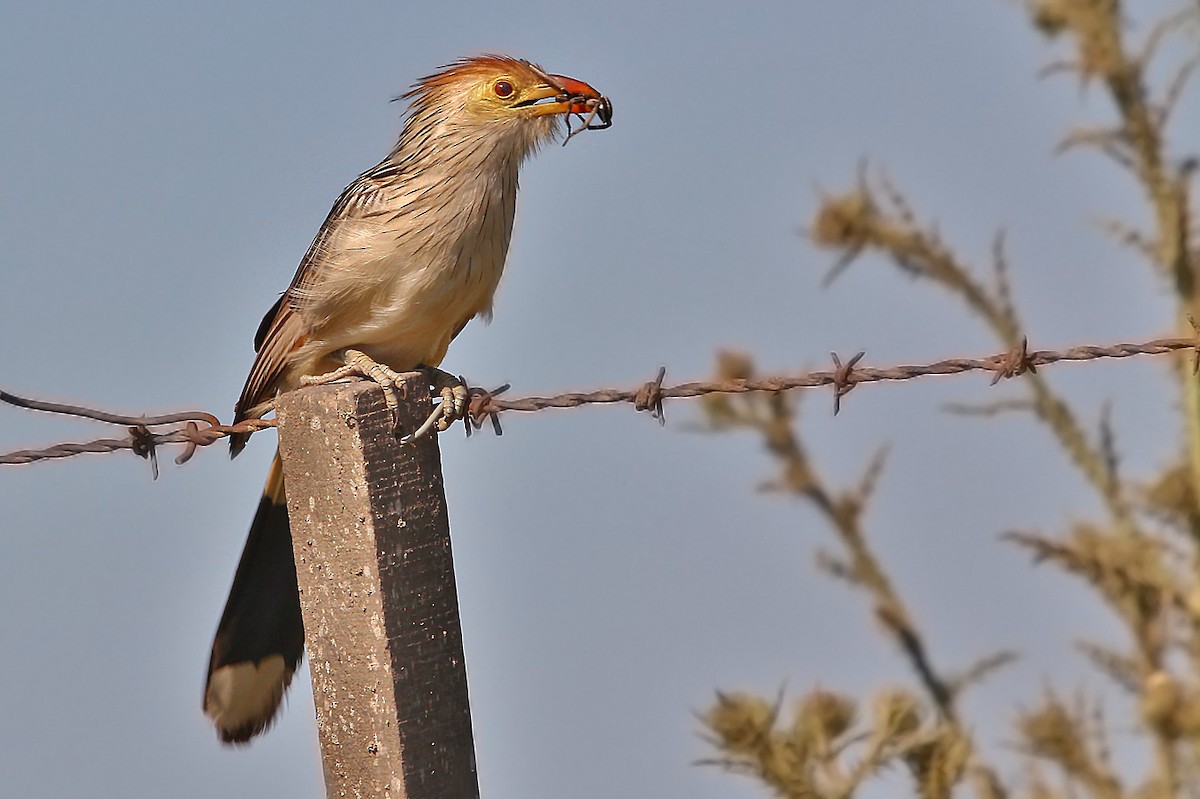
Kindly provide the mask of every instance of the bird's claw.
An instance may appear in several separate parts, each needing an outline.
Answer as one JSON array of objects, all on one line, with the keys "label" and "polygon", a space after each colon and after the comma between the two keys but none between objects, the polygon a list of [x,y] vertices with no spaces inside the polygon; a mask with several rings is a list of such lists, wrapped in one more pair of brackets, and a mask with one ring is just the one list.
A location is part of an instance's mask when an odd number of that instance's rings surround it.
[{"label": "bird's claw", "polygon": [[442,370],[431,367],[423,367],[430,377],[431,386],[438,389],[441,400],[421,426],[410,435],[403,438],[406,442],[420,438],[435,429],[439,432],[444,432],[455,422],[465,417],[469,403],[469,390],[464,381]]},{"label": "bird's claw", "polygon": [[400,399],[397,388],[402,382],[401,375],[394,370],[376,361],[361,351],[348,349],[340,354],[344,364],[331,372],[319,375],[301,377],[300,386],[307,386],[332,383],[350,376],[358,376],[369,380],[379,385],[384,394],[386,404],[392,423],[393,432],[398,432],[400,425]]},{"label": "bird's claw", "polygon": [[445,432],[455,422],[465,417],[469,402],[469,390],[463,382],[459,381],[455,385],[442,388],[440,393],[442,400],[438,409],[443,411],[436,425],[438,432]]},{"label": "bird's claw", "polygon": [[[325,374],[301,377],[301,386],[307,386],[332,383],[352,376],[359,376],[378,384],[383,391],[394,433],[400,430],[400,399],[398,387],[402,386],[402,377],[399,373],[358,350],[348,349],[339,354],[343,365]],[[406,442],[420,438],[433,430],[444,432],[455,422],[466,416],[470,398],[469,390],[464,381],[442,370],[422,365],[420,369],[428,375],[431,386],[438,390],[441,400],[426,420],[412,434],[402,437],[401,441]]]}]

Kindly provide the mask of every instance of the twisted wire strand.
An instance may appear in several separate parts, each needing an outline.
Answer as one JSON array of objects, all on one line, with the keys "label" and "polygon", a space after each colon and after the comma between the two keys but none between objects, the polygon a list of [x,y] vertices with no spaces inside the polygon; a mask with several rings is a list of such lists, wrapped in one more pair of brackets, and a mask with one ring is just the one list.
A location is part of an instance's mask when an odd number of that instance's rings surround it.
[{"label": "twisted wire strand", "polygon": [[[639,410],[647,410],[662,423],[664,400],[690,398],[719,393],[773,392],[828,386],[834,388],[834,413],[838,413],[843,396],[860,384],[986,371],[993,374],[992,384],[1051,364],[1158,355],[1187,351],[1193,352],[1193,370],[1200,361],[1200,335],[1189,338],[1163,338],[1140,343],[1120,343],[1106,346],[1084,345],[1058,350],[1029,351],[1026,340],[1010,351],[981,358],[951,358],[925,364],[878,367],[858,366],[866,353],[860,352],[845,363],[832,352],[833,369],[757,378],[701,381],[664,386],[665,368],[660,368],[655,379],[633,389],[608,388],[587,392],[565,392],[550,396],[528,396],[512,400],[499,397],[509,386],[490,391],[472,388],[467,423],[468,433],[490,420],[499,435],[499,415],[504,412],[534,412],[552,408],[572,408],[594,404],[631,403]],[[32,410],[81,417],[129,428],[124,438],[104,438],[82,443],[61,443],[38,449],[24,449],[0,455],[0,465],[18,465],[91,453],[108,453],[127,449],[155,464],[158,445],[181,444],[185,447],[175,461],[181,464],[190,459],[198,447],[207,446],[231,435],[250,433],[275,426],[275,420],[251,419],[224,426],[215,415],[202,411],[189,411],[152,416],[134,416],[114,414],[82,406],[54,403],[31,399],[0,391],[1,402]],[[151,429],[180,423],[184,426],[158,431]]]}]

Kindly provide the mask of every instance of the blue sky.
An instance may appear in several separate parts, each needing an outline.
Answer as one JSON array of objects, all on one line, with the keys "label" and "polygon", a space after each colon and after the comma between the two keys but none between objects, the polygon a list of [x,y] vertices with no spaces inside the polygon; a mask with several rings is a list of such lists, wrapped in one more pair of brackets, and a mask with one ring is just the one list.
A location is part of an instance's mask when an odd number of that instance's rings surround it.
[{"label": "blue sky", "polygon": [[[473,324],[452,347],[446,366],[485,386],[512,382],[514,395],[640,384],[664,363],[669,381],[705,378],[720,347],[745,348],[771,371],[825,366],[829,352],[866,351],[873,366],[995,352],[986,331],[942,297],[868,258],[826,290],[819,283],[831,260],[797,235],[825,190],[847,188],[864,159],[887,170],[962,256],[983,267],[997,227],[1007,231],[1018,300],[1035,347],[1140,340],[1169,332],[1169,296],[1140,263],[1095,232],[1099,215],[1145,217],[1135,185],[1093,155],[1053,156],[1053,144],[1075,122],[1108,118],[1107,100],[1068,81],[1036,78],[1054,55],[1011,2],[652,3],[615,1],[591,4],[214,3],[9,3],[0,9],[0,387],[19,393],[136,413],[200,407],[227,417],[252,360],[251,337],[342,187],[392,146],[403,107],[388,102],[418,77],[464,54],[503,51],[592,83],[614,100],[614,127],[545,151],[524,171],[517,228],[492,325]],[[774,468],[752,436],[700,436],[694,406],[670,402],[666,429],[624,407],[508,416],[504,436],[442,437],[482,788],[487,796],[763,796],[751,783],[691,764],[707,754],[694,717],[718,690],[828,687],[860,693],[910,679],[904,660],[873,628],[867,604],[817,572],[811,556],[831,539],[822,522],[797,503],[755,493]],[[274,446],[265,433],[234,463],[214,448],[151,483],[148,466],[126,454],[4,469],[0,477],[0,792],[18,797],[321,795],[319,763],[307,677],[296,682],[279,726],[245,751],[220,748],[199,707],[207,651]],[[1070,651],[1074,638],[1114,635],[1114,624],[1082,590],[996,540],[1005,529],[1058,529],[1098,508],[1040,429],[1019,417],[980,422],[944,414],[942,404],[1014,394],[972,377],[860,388],[833,420],[826,392],[805,399],[805,437],[831,479],[852,481],[878,444],[891,443],[892,459],[867,523],[938,660],[951,670],[1003,646],[1025,657],[968,698],[967,709],[988,745],[1001,746],[1016,703],[1032,704],[1049,678],[1102,684]],[[1164,360],[1056,368],[1051,377],[1093,423],[1111,398],[1126,470],[1149,471],[1173,456],[1177,432]],[[0,408],[0,450],[100,437],[106,429]],[[1174,131],[1200,130],[1194,91]],[[1141,21],[1171,6],[1147,0],[1129,7]]]}]

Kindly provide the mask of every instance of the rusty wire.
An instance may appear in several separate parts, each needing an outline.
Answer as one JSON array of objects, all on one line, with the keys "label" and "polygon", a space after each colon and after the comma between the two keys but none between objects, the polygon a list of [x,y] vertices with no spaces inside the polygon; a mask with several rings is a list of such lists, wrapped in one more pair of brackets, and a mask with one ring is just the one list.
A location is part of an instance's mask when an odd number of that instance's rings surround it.
[{"label": "rusty wire", "polygon": [[695,397],[716,393],[774,392],[831,385],[834,389],[834,413],[840,411],[840,399],[859,384],[903,380],[939,375],[950,375],[973,371],[987,371],[993,374],[992,385],[1004,379],[1035,371],[1037,367],[1067,361],[1080,361],[1162,354],[1190,350],[1200,356],[1200,337],[1158,339],[1138,344],[1125,343],[1106,346],[1084,345],[1056,351],[1050,350],[1028,351],[1027,339],[1011,351],[982,358],[953,358],[922,365],[901,365],[884,368],[858,366],[866,352],[859,352],[844,364],[836,353],[830,353],[835,369],[812,371],[797,375],[695,382],[662,387],[663,369],[656,380],[632,390],[605,389],[584,393],[565,393],[549,397],[529,397],[513,400],[497,400],[495,391],[488,397],[484,391],[472,404],[471,417],[480,423],[491,414],[506,411],[535,411],[551,408],[570,408],[588,404],[630,402],[640,410],[654,409],[660,417],[663,400]]},{"label": "rusty wire", "polygon": [[[0,455],[0,465],[19,465],[43,460],[69,457],[86,453],[106,453],[129,449],[139,456],[150,460],[157,478],[157,447],[162,444],[184,444],[184,449],[175,459],[176,464],[183,464],[193,456],[197,447],[211,444],[232,434],[249,433],[275,426],[274,420],[248,419],[233,425],[223,425],[216,416],[203,411],[191,411],[152,416],[131,416],[114,414],[81,406],[54,403],[22,397],[0,390],[0,401],[19,407],[51,413],[76,416],[127,427],[128,435],[124,438],[105,438],[83,443],[63,443],[36,450],[20,450]],[[180,423],[184,426],[156,433],[151,428]],[[206,426],[202,427],[196,422],[203,422]]]},{"label": "rusty wire", "polygon": [[[834,414],[839,413],[843,397],[860,384],[985,371],[993,374],[991,384],[1060,362],[1077,362],[1193,351],[1193,372],[1200,363],[1200,332],[1195,337],[1158,339],[1136,344],[1122,343],[1106,346],[1083,345],[1060,350],[1029,351],[1026,339],[1010,351],[981,358],[952,358],[921,365],[900,365],[883,368],[859,366],[866,353],[860,351],[844,363],[836,353],[831,353],[834,368],[789,375],[693,382],[664,387],[665,367],[659,369],[656,378],[634,389],[607,389],[505,400],[499,396],[510,388],[506,385],[491,392],[473,387],[466,420],[468,433],[490,420],[497,435],[502,432],[498,416],[505,411],[531,412],[554,408],[572,408],[593,404],[630,403],[639,411],[648,410],[660,423],[664,423],[663,400],[689,398],[720,393],[776,392],[826,386],[834,387]],[[165,444],[184,444],[184,450],[174,461],[181,464],[191,458],[197,447],[206,446],[234,434],[249,433],[275,426],[274,420],[251,419],[225,426],[213,415],[199,410],[155,416],[128,416],[103,412],[84,407],[30,400],[0,390],[0,401],[32,410],[77,416],[127,427],[128,435],[123,438],[106,438],[83,443],[63,443],[40,449],[27,449],[0,455],[0,465],[14,465],[87,453],[105,453],[127,449],[153,462],[157,474],[156,447]],[[182,422],[183,426],[161,431],[151,429]]]}]

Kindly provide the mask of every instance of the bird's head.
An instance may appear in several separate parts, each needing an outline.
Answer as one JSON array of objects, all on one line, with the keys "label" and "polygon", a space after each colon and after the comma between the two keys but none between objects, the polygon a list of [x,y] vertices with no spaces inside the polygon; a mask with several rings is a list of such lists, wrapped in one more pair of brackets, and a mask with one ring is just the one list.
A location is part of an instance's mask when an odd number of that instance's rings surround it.
[{"label": "bird's head", "polygon": [[487,137],[508,143],[522,159],[563,128],[560,120],[574,114],[584,118],[586,127],[601,128],[611,124],[611,102],[589,84],[566,76],[550,74],[528,61],[504,56],[486,55],[461,60],[419,81],[403,98],[411,100],[410,114],[406,124],[406,134],[436,134],[439,128],[452,128],[475,139]]}]

